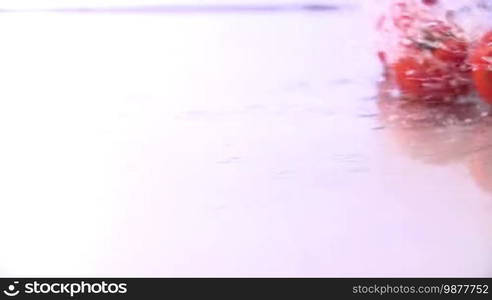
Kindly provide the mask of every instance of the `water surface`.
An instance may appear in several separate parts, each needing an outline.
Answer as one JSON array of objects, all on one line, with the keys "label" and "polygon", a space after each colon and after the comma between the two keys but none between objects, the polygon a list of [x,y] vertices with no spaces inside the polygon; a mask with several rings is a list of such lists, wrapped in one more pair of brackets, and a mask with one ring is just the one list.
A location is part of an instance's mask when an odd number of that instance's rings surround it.
[{"label": "water surface", "polygon": [[0,221],[4,243],[1,250],[0,274],[7,276],[478,276],[492,276],[492,174],[490,140],[492,133],[486,107],[433,108],[430,112],[422,107],[385,105],[380,99],[380,68],[372,50],[372,28],[364,11],[350,8],[318,12],[296,11],[282,12],[146,14],[119,13],[73,14],[39,12],[3,14],[0,23],[2,42],[0,61],[0,135],[3,143],[0,149],[0,202],[4,214]]}]

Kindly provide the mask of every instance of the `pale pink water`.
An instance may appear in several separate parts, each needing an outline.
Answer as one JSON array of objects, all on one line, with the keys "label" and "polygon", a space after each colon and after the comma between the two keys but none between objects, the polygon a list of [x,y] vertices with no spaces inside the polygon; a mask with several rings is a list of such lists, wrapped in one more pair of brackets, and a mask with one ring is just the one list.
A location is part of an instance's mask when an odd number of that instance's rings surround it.
[{"label": "pale pink water", "polygon": [[487,144],[492,132],[485,115],[444,126],[410,129],[381,124],[375,98],[380,69],[372,48],[372,36],[364,10],[347,9],[336,12],[300,13],[138,15],[18,14],[5,14],[0,19],[2,42],[0,61],[0,127],[1,233],[4,242],[0,250],[0,275],[7,276],[492,276],[492,195],[487,189],[492,153]]}]

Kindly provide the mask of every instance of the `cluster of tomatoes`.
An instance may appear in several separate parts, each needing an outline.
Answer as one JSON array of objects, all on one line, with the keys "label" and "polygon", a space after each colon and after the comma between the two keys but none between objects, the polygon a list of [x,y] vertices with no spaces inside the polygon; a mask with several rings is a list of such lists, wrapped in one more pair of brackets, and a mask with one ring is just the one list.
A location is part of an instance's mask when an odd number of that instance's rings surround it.
[{"label": "cluster of tomatoes", "polygon": [[385,68],[387,78],[397,86],[403,99],[427,102],[453,102],[461,96],[466,95],[475,89],[483,100],[492,104],[492,31],[487,33],[477,41],[469,40],[463,30],[453,20],[451,12],[444,16],[437,17],[432,12],[432,7],[438,5],[438,0],[398,1],[392,5],[390,13],[382,17],[378,23],[378,28],[384,36],[386,40],[392,40],[377,53]]}]

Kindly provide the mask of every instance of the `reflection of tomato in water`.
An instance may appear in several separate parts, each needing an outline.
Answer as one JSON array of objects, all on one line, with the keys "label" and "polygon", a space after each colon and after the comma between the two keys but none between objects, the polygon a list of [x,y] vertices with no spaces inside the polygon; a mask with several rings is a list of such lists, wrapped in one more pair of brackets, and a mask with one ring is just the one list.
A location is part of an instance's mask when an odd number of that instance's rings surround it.
[{"label": "reflection of tomato in water", "polygon": [[377,84],[377,100],[376,104],[379,111],[379,120],[386,126],[404,128],[414,128],[412,129],[431,127],[443,127],[451,125],[470,125],[479,122],[483,117],[488,115],[479,104],[472,102],[434,102],[412,101],[403,101],[402,97],[400,93],[395,93],[395,85],[389,80],[385,80]]},{"label": "reflection of tomato in water", "polygon": [[383,81],[377,85],[377,95],[378,119],[385,129],[384,134],[389,138],[390,144],[395,149],[412,158],[429,164],[442,165],[463,159],[466,155],[472,151],[471,134],[470,128],[481,121],[483,117],[483,112],[479,104],[469,102],[465,103],[457,102],[446,103],[442,102],[399,101],[399,96],[392,92],[395,88],[391,82]]},{"label": "reflection of tomato in water", "polygon": [[480,96],[487,102],[492,104],[492,31],[486,34],[478,43],[473,52],[470,59],[472,65],[473,71],[473,81],[476,88]]},{"label": "reflection of tomato in water", "polygon": [[468,168],[471,175],[477,185],[484,191],[492,193],[492,150],[489,146],[492,135],[492,124],[490,118],[486,122],[482,122],[474,131],[475,136],[472,144],[475,151],[469,152],[471,153],[468,160]]}]

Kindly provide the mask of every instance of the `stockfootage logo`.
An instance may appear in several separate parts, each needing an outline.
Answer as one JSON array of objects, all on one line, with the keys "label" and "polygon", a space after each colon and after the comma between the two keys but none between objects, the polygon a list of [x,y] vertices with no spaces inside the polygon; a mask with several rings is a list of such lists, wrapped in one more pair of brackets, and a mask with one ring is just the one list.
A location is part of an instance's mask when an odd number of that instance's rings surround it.
[{"label": "stockfootage logo", "polygon": [[16,290],[16,286],[19,282],[18,281],[14,281],[14,284],[10,284],[7,289],[3,291],[5,295],[9,296],[10,297],[16,296],[21,292],[18,290]]}]

